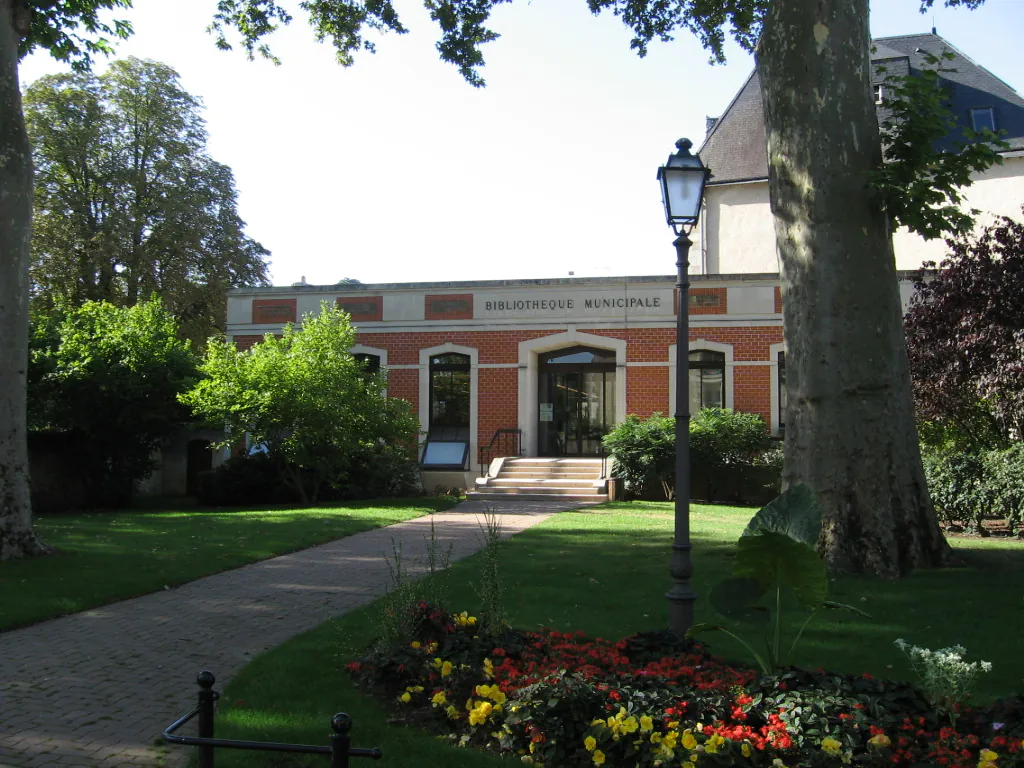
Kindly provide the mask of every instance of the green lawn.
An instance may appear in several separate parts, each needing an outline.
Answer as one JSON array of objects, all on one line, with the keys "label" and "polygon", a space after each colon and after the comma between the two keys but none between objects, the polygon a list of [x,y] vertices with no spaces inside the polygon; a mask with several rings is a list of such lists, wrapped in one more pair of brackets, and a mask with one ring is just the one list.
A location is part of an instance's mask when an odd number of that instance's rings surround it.
[{"label": "green lawn", "polygon": [[209,510],[133,511],[106,512],[37,518],[35,527],[43,540],[58,550],[52,556],[0,563],[0,630],[6,630],[163,589],[274,556],[306,548],[450,507],[454,502],[448,499],[421,498],[340,504],[306,509],[276,508],[252,511]]},{"label": "green lawn", "polygon": [[[1024,545],[1016,540],[954,540],[964,565],[940,571],[920,573],[897,583],[845,576],[834,583],[833,598],[854,604],[873,614],[871,619],[833,613],[813,623],[795,657],[797,665],[911,680],[912,674],[893,642],[897,637],[932,648],[958,643],[967,646],[969,658],[993,661],[996,670],[979,684],[978,698],[983,700],[1024,690],[1024,660],[1019,651],[1024,585]],[[673,509],[666,503],[613,504],[561,514],[513,539],[505,548],[502,563],[512,624],[523,628],[550,627],[612,638],[664,626]],[[471,750],[450,749],[423,732],[388,726],[386,709],[353,689],[343,668],[373,638],[373,605],[326,624],[257,658],[227,687],[218,717],[218,735],[237,738],[327,744],[329,716],[340,709],[354,716],[353,745],[383,747],[389,768],[442,765],[449,768],[498,765],[498,758]],[[712,584],[728,574],[734,543],[754,510],[695,505],[692,516],[696,590],[703,598]],[[475,609],[478,604],[469,583],[476,575],[477,557],[452,566],[452,609]],[[295,757],[226,751],[217,755],[217,766],[279,766],[324,764]],[[722,636],[707,636],[713,651],[741,663],[747,660],[742,650]],[[698,603],[698,620],[714,619],[704,599]],[[182,701],[184,712],[193,702]]]}]

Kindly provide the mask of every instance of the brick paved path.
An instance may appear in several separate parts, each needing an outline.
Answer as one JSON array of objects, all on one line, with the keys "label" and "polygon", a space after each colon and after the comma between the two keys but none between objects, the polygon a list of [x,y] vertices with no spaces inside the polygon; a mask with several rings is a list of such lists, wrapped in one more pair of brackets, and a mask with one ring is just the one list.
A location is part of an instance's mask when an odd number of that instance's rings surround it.
[{"label": "brick paved path", "polygon": [[[173,589],[0,634],[0,766],[146,766],[182,764],[190,748],[155,746],[163,728],[194,705],[196,672],[205,668],[215,672],[220,690],[255,655],[381,595],[389,579],[383,553],[391,553],[391,538],[402,539],[404,556],[422,556],[429,516],[357,535],[206,578]],[[439,539],[454,542],[454,560],[473,554],[480,546],[480,502],[467,502],[433,517]],[[540,522],[556,511],[579,505],[521,501],[500,505],[505,533],[513,535]]]}]

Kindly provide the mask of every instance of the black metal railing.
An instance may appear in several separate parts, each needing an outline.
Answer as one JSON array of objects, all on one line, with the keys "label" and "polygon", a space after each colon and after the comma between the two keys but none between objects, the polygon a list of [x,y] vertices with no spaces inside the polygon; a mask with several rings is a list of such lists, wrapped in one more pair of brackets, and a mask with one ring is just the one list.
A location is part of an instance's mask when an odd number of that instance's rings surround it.
[{"label": "black metal railing", "polygon": [[481,446],[478,452],[478,462],[480,466],[480,477],[485,476],[491,461],[498,456],[521,456],[521,439],[522,429],[500,428],[495,432],[487,446]]},{"label": "black metal railing", "polygon": [[[197,677],[197,682],[200,687],[197,706],[165,729],[161,737],[170,744],[198,747],[198,768],[214,768],[214,749],[235,749],[303,754],[317,754],[331,756],[330,768],[348,768],[350,757],[382,758],[382,752],[379,748],[367,749],[351,748],[350,737],[352,720],[347,714],[341,713],[334,715],[331,721],[332,734],[330,738],[330,746],[323,746],[250,741],[214,738],[214,708],[220,694],[212,689],[216,679],[210,671],[201,671]],[[180,736],[174,732],[194,718],[198,718],[197,725],[198,737]]]}]

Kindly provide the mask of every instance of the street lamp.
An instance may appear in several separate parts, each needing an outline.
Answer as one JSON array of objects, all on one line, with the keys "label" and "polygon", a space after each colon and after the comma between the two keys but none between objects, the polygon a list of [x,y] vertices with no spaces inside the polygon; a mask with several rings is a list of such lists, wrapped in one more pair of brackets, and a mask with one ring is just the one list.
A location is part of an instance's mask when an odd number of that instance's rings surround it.
[{"label": "street lamp", "polygon": [[692,243],[688,235],[699,219],[705,185],[711,174],[698,157],[689,153],[693,143],[687,139],[676,141],[677,150],[658,171],[667,221],[677,236],[674,242],[677,256],[677,301],[675,431],[676,463],[674,540],[670,571],[673,582],[667,594],[670,631],[682,638],[694,623],[694,604],[696,597],[691,584],[693,571],[689,524],[690,478],[689,414],[688,293],[688,255]]}]

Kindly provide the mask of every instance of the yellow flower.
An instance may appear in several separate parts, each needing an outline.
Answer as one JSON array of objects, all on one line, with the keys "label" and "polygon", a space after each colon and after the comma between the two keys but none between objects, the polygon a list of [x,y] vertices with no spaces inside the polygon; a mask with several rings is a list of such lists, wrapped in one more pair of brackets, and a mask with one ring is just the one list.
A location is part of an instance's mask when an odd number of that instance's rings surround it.
[{"label": "yellow flower", "polygon": [[588,752],[592,752],[596,747],[597,743],[595,738],[592,736],[587,736],[584,741],[585,748]]},{"label": "yellow flower", "polygon": [[600,750],[595,750],[592,755],[592,759],[595,765],[603,765],[605,761],[605,757],[604,753]]},{"label": "yellow flower", "polygon": [[652,744],[659,744],[662,739],[662,734],[657,732],[651,734],[650,740]]},{"label": "yellow flower", "polygon": [[622,733],[628,734],[636,731],[638,727],[637,719],[633,716],[630,716],[622,721],[620,728]]},{"label": "yellow flower", "polygon": [[452,672],[453,667],[451,662],[446,660],[440,666],[441,677],[445,677],[449,676]]},{"label": "yellow flower", "polygon": [[992,762],[996,761],[999,757],[997,753],[992,750],[988,749],[982,749],[979,755],[979,762]]},{"label": "yellow flower", "polygon": [[485,658],[483,665],[483,670],[485,674],[489,679],[494,677],[493,664],[490,658]]},{"label": "yellow flower", "polygon": [[653,730],[653,721],[651,717],[645,715],[640,717],[640,728],[641,732],[649,732]]},{"label": "yellow flower", "polygon": [[604,726],[605,724],[605,720],[601,718],[597,718],[591,722],[591,726],[595,726],[600,725]]},{"label": "yellow flower", "polygon": [[456,707],[449,705],[445,711],[447,715],[450,719],[458,719],[459,713]]},{"label": "yellow flower", "polygon": [[877,734],[868,740],[869,745],[880,748],[891,746],[891,740],[886,734]]},{"label": "yellow flower", "polygon": [[[663,746],[668,749],[674,748],[677,744],[679,735],[678,732],[673,731],[663,735],[661,742]],[[690,749],[690,748],[686,746],[684,741],[683,747]]]},{"label": "yellow flower", "polygon": [[404,703],[408,703],[411,701],[411,697],[410,693],[406,692],[405,692],[400,696],[400,700]]},{"label": "yellow flower", "polygon": [[536,747],[536,743],[531,741],[529,745],[529,751],[531,754],[535,752]]},{"label": "yellow flower", "polygon": [[743,757],[747,758],[751,757],[752,753],[752,749],[749,743],[744,742],[741,746],[741,752]]},{"label": "yellow flower", "polygon": [[410,644],[411,648],[415,649],[419,649],[421,647],[421,643],[418,641],[412,641]]},{"label": "yellow flower", "polygon": [[682,763],[682,768],[695,768],[695,764],[692,762],[687,761]]},{"label": "yellow flower", "polygon": [[978,768],[998,768],[997,763],[990,761],[982,761],[978,763]]},{"label": "yellow flower", "polygon": [[841,742],[831,737],[827,737],[821,741],[821,747],[823,751],[832,756],[840,754],[842,745]]},{"label": "yellow flower", "polygon": [[687,729],[683,735],[681,743],[684,748],[688,750],[693,750],[697,745],[697,741],[691,730]]},{"label": "yellow flower", "polygon": [[437,707],[447,703],[445,692],[440,691],[432,696],[431,702],[433,707]]}]

